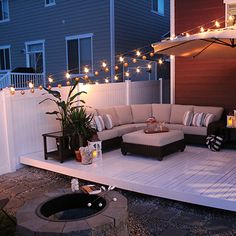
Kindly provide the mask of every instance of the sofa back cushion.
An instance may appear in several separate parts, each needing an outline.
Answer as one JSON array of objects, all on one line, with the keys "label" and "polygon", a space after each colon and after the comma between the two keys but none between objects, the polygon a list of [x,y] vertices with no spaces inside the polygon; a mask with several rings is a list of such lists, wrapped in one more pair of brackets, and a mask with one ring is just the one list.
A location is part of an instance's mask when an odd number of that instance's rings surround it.
[{"label": "sofa back cushion", "polygon": [[136,105],[131,105],[132,114],[133,118],[133,122],[136,123],[146,122],[146,121],[152,114],[152,109],[151,104],[134,104]]},{"label": "sofa back cushion", "polygon": [[223,112],[223,108],[221,107],[204,106],[203,106],[195,106],[193,107],[194,113],[198,112],[196,113],[205,113],[205,114],[209,113],[214,115],[214,117],[213,121],[217,121],[220,120],[221,117]]},{"label": "sofa back cushion", "polygon": [[109,114],[111,117],[113,125],[115,126],[119,125],[119,122],[118,117],[114,108],[115,107],[109,107],[105,108],[98,108],[97,111],[98,115],[102,116],[102,117],[107,114]]},{"label": "sofa back cushion", "polygon": [[183,123],[183,118],[186,111],[193,111],[193,106],[191,105],[178,105],[175,104],[171,105],[171,112],[170,123],[181,124]]},{"label": "sofa back cushion", "polygon": [[132,123],[133,121],[132,113],[131,108],[129,105],[125,105],[121,106],[116,106],[114,107],[117,114],[118,118],[119,125],[128,124]]},{"label": "sofa back cushion", "polygon": [[166,122],[170,122],[171,106],[170,104],[152,104],[152,116],[154,116],[155,117],[157,121]]}]

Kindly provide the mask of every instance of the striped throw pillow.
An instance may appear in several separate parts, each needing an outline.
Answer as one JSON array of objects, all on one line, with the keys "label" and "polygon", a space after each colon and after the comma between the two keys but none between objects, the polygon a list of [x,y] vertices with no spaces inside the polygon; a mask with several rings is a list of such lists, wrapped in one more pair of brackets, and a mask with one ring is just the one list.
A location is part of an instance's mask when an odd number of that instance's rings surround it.
[{"label": "striped throw pillow", "polygon": [[103,119],[101,116],[94,116],[94,118],[93,118],[95,122],[97,131],[101,131],[105,129],[105,127]]},{"label": "striped throw pillow", "polygon": [[193,112],[191,111],[186,111],[183,117],[183,125],[188,126],[190,126],[192,122],[193,116]]},{"label": "striped throw pillow", "polygon": [[215,114],[208,113],[206,114],[205,115],[203,122],[203,126],[208,127],[209,124],[213,121],[215,116],[213,115]]},{"label": "striped throw pillow", "polygon": [[106,129],[112,129],[114,127],[114,123],[113,123],[111,115],[107,114],[106,113],[103,117],[104,122]]},{"label": "striped throw pillow", "polygon": [[191,125],[194,126],[200,127],[203,126],[203,122],[205,115],[205,113],[194,113]]}]

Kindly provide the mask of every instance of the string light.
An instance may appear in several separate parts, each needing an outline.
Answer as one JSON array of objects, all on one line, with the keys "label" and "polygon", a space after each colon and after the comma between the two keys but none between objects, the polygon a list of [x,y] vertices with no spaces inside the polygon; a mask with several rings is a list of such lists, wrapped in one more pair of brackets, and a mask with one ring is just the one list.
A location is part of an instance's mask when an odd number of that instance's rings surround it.
[{"label": "string light", "polygon": [[68,82],[67,80],[66,85],[70,86],[70,84],[71,84],[69,80]]},{"label": "string light", "polygon": [[139,73],[140,73],[140,68],[136,68],[136,72]]},{"label": "string light", "polygon": [[149,57],[153,57],[154,55],[154,53],[152,51],[149,55],[151,56]]},{"label": "string light", "polygon": [[89,73],[89,68],[88,67],[84,67],[84,73],[87,73],[85,74]]},{"label": "string light", "polygon": [[159,59],[158,62],[160,65],[163,64],[163,60],[161,59]]},{"label": "string light", "polygon": [[119,66],[116,65],[115,68],[116,71],[119,70]]},{"label": "string light", "polygon": [[201,25],[200,30],[201,33],[205,32],[205,30],[203,26],[202,27]]},{"label": "string light", "polygon": [[10,88],[10,94],[13,95],[15,94],[15,89],[12,85]]},{"label": "string light", "polygon": [[130,76],[130,74],[127,70],[127,72],[125,72],[125,76],[128,77]]},{"label": "string light", "polygon": [[136,56],[140,57],[141,55],[141,53],[138,49],[136,52]]},{"label": "string light", "polygon": [[176,36],[173,34],[172,36],[171,34],[170,40],[174,40]]},{"label": "string light", "polygon": [[60,84],[58,84],[57,87],[60,88],[63,86]]},{"label": "string light", "polygon": [[52,86],[50,85],[49,84],[47,88],[50,90],[52,89]]},{"label": "string light", "polygon": [[129,64],[126,62],[125,64],[124,62],[124,67],[128,67]]},{"label": "string light", "polygon": [[102,67],[105,68],[107,67],[107,64],[104,62],[102,62]]},{"label": "string light", "polygon": [[230,20],[228,21],[234,21],[234,16],[230,15],[229,15],[228,19]]},{"label": "string light", "polygon": [[34,85],[32,81],[31,80],[28,84],[29,88],[32,89],[34,88]]},{"label": "string light", "polygon": [[120,79],[119,78],[116,74],[114,77],[115,82],[116,81]]},{"label": "string light", "polygon": [[97,72],[96,70],[94,74],[96,75],[94,76],[96,76],[100,75],[99,74],[98,70]]},{"label": "string light", "polygon": [[121,56],[120,55],[119,60],[121,63],[124,62],[124,58]]},{"label": "string light", "polygon": [[38,90],[42,90],[43,88],[43,86],[41,84],[38,88],[40,89]]},{"label": "string light", "polygon": [[84,79],[86,80],[90,77],[88,75],[84,75]]},{"label": "string light", "polygon": [[151,69],[152,68],[151,64],[149,64],[147,65],[148,69]]},{"label": "string light", "polygon": [[80,79],[79,77],[76,77],[75,80],[76,81],[78,82]]},{"label": "string light", "polygon": [[100,83],[97,81],[94,83],[97,85]]},{"label": "string light", "polygon": [[190,34],[188,33],[186,33],[186,37],[190,37]]},{"label": "string light", "polygon": [[71,78],[71,75],[67,72],[65,76],[68,80],[69,79]]},{"label": "string light", "polygon": [[220,28],[220,24],[219,21],[216,20],[215,22],[215,26],[218,28]]},{"label": "string light", "polygon": [[53,83],[53,79],[50,75],[48,78],[48,82],[51,83]]},{"label": "string light", "polygon": [[25,93],[24,89],[23,91],[22,89],[20,93],[22,94],[20,95],[22,95],[26,94]]},{"label": "string light", "polygon": [[145,60],[148,58],[146,56],[142,56],[142,59]]},{"label": "string light", "polygon": [[32,93],[36,92],[35,91],[34,88],[31,88],[30,91]]},{"label": "string light", "polygon": [[135,59],[134,57],[132,60],[133,63],[136,63],[137,61],[136,57]]},{"label": "string light", "polygon": [[107,77],[105,80],[105,83],[109,83],[109,79]]},{"label": "string light", "polygon": [[105,72],[109,72],[109,68],[107,66],[105,69]]}]

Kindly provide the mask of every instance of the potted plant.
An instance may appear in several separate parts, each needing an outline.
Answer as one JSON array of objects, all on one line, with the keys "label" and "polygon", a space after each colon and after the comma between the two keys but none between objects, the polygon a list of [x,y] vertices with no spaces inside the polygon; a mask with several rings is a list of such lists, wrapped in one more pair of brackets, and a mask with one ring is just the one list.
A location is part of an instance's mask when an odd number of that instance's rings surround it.
[{"label": "potted plant", "polygon": [[[47,114],[56,116],[56,120],[60,121],[62,133],[63,132],[67,134],[70,134],[70,141],[71,142],[67,141],[70,147],[73,151],[77,150],[81,146],[83,146],[86,142],[88,140],[96,133],[96,130],[91,127],[91,122],[94,116],[90,115],[86,115],[86,111],[84,106],[85,102],[79,98],[80,95],[87,92],[83,91],[74,93],[75,89],[78,84],[78,81],[75,81],[74,85],[70,87],[69,92],[65,100],[63,100],[60,92],[55,90],[44,88],[47,92],[53,96],[53,98],[47,98],[40,102],[40,104],[46,101],[50,101],[56,104],[58,109],[53,111],[47,112],[45,113]],[[77,105],[80,103],[83,105]],[[66,144],[66,139],[65,142]]]}]

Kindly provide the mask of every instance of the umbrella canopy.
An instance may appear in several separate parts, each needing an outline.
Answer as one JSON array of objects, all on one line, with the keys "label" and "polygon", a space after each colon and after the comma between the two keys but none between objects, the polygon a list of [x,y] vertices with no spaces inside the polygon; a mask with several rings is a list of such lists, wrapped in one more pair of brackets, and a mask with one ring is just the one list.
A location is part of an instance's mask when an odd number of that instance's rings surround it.
[{"label": "umbrella canopy", "polygon": [[187,57],[191,57],[196,58],[194,57],[209,58],[231,58],[236,56],[236,28],[232,27],[227,28],[219,29],[211,31],[195,34],[188,36],[180,36],[173,39],[166,39],[152,45],[154,49],[155,53],[162,54],[178,56]]}]

